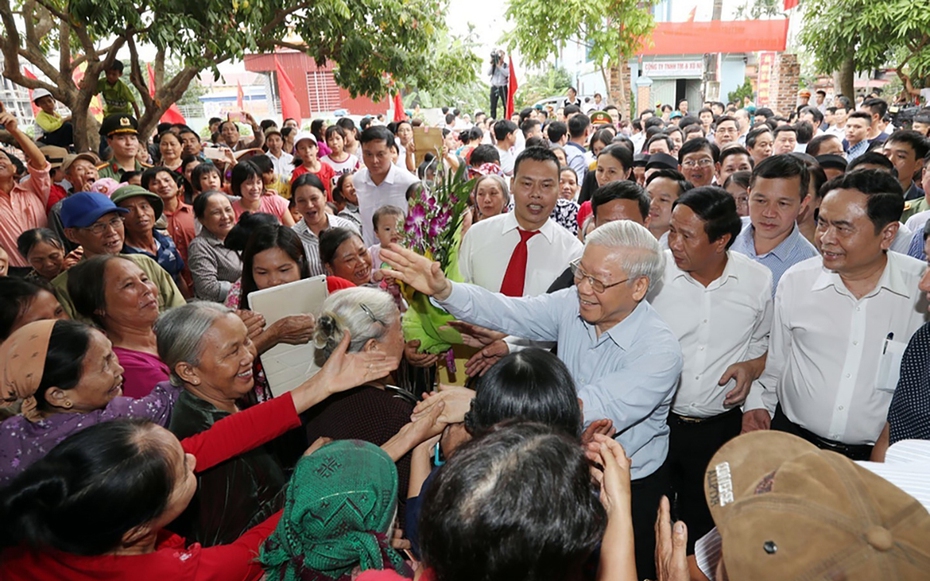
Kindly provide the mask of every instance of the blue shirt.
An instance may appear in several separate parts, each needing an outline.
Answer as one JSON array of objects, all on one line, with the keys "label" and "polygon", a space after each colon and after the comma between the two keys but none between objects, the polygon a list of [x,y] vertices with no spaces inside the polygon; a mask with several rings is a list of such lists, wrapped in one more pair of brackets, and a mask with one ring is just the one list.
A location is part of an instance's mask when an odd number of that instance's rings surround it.
[{"label": "blue shirt", "polygon": [[131,247],[124,243],[123,254],[143,254],[156,261],[172,278],[176,284],[179,282],[179,276],[184,267],[184,263],[177,249],[175,244],[171,238],[154,230],[153,233],[157,248],[155,256],[144,250]]},{"label": "blue shirt", "polygon": [[801,235],[798,226],[795,224],[789,236],[768,253],[761,255],[756,254],[754,239],[754,226],[746,219],[743,229],[734,242],[730,250],[747,256],[770,269],[772,273],[772,296],[774,297],[781,276],[792,266],[804,260],[818,255],[816,248],[805,238]]},{"label": "blue shirt", "polygon": [[608,417],[612,421],[619,441],[631,459],[631,476],[634,480],[649,476],[664,464],[668,450],[668,434],[667,417],[683,363],[680,344],[673,332],[648,303],[643,301],[620,323],[598,336],[595,327],[582,319],[579,313],[579,298],[575,287],[535,297],[512,298],[464,283],[453,283],[452,293],[441,305],[459,319],[512,335],[537,341],[558,341],[558,355],[570,371],[584,405],[585,423]]},{"label": "blue shirt", "polygon": [[923,234],[923,226],[920,229],[914,232],[907,253],[910,256],[922,261],[926,261],[927,257],[924,252],[925,246],[925,242]]}]

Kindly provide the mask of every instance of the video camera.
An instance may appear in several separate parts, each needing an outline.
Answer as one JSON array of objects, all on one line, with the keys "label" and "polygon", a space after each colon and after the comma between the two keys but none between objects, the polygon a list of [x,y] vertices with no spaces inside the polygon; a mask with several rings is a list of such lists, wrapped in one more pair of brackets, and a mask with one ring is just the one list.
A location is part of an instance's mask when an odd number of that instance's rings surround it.
[{"label": "video camera", "polygon": [[502,50],[496,49],[492,51],[490,56],[491,58],[491,64],[495,66],[502,64],[502,59],[504,54]]},{"label": "video camera", "polygon": [[888,112],[891,118],[891,122],[894,126],[899,128],[904,126],[911,127],[915,117],[921,109],[917,106],[907,106],[903,107],[894,105],[888,107]]}]

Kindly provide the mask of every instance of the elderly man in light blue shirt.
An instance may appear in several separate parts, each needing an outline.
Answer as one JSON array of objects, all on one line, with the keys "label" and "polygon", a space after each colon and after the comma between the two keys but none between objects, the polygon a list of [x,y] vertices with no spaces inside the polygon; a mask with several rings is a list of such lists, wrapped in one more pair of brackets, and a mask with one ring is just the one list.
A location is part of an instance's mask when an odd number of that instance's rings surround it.
[{"label": "elderly man in light blue shirt", "polygon": [[629,221],[617,221],[600,227],[588,236],[582,258],[572,263],[576,286],[555,293],[529,298],[512,298],[463,283],[453,283],[444,277],[438,264],[395,245],[382,250],[382,258],[395,269],[386,273],[437,299],[440,305],[461,320],[502,332],[539,341],[558,341],[558,355],[570,370],[583,403],[586,423],[604,418],[612,420],[618,439],[631,459],[633,517],[638,570],[642,576],[651,577],[654,541],[653,526],[658,499],[667,491],[668,476],[664,466],[668,449],[667,416],[682,367],[682,352],[675,334],[644,299],[650,288],[662,278],[665,258],[656,239],[644,227]]}]

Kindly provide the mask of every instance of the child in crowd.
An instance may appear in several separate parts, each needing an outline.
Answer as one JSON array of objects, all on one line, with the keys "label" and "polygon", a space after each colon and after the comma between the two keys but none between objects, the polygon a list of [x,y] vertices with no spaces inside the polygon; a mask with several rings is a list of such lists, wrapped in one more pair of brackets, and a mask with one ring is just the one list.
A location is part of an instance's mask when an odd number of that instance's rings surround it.
[{"label": "child in crowd", "polygon": [[56,102],[48,90],[39,88],[33,92],[33,102],[40,110],[35,117],[36,123],[43,132],[40,141],[45,144],[61,147],[70,150],[73,145],[73,129],[70,116],[63,118],[56,110]]},{"label": "child in crowd", "polygon": [[114,60],[110,68],[106,70],[103,82],[98,83],[98,90],[104,102],[104,117],[116,114],[125,114],[130,115],[134,112],[137,119],[142,116],[135,98],[129,88],[120,78],[123,74],[124,64],[118,60]]},{"label": "child in crowd", "polygon": [[273,163],[271,159],[264,155],[256,155],[248,159],[260,169],[264,187],[267,192],[272,192],[285,198],[289,199],[291,195],[291,190],[290,185],[286,182],[282,181],[275,171]]},{"label": "child in crowd", "polygon": [[291,177],[291,185],[301,175],[308,173],[316,174],[325,187],[328,201],[332,201],[332,183],[336,174],[331,166],[323,163],[318,158],[318,146],[316,138],[309,132],[301,132],[295,139],[295,168]]},{"label": "child in crowd", "polygon": [[288,200],[288,210],[293,218],[295,222],[295,224],[300,222],[303,217],[299,210],[297,209],[296,205],[296,201],[294,197],[290,196]]},{"label": "child in crowd", "polygon": [[128,171],[123,173],[122,184],[130,185],[134,185],[141,186],[141,179],[142,171]]},{"label": "child in crowd", "polygon": [[187,203],[192,203],[200,194],[207,191],[216,190],[228,192],[224,187],[222,172],[212,163],[205,163],[195,167],[191,175],[191,184],[193,191],[192,199]]},{"label": "child in crowd", "polygon": [[405,215],[401,209],[392,205],[385,205],[376,210],[373,216],[373,224],[379,243],[370,247],[369,251],[372,262],[372,281],[379,282],[382,278],[380,270],[382,263],[380,257],[381,248],[392,243],[399,243],[403,237],[403,222]]},{"label": "child in crowd", "polygon": [[94,184],[90,187],[90,191],[104,194],[108,196],[112,195],[115,190],[124,185],[129,185],[125,183],[121,184],[116,180],[112,178],[102,178],[92,183]]},{"label": "child in crowd", "polygon": [[345,151],[345,143],[346,133],[344,129],[337,125],[326,128],[325,136],[327,145],[331,148],[331,153],[320,160],[322,162],[330,166],[335,172],[334,182],[338,180],[338,176],[354,172],[360,169],[360,163],[358,157]]},{"label": "child in crowd", "polygon": [[340,176],[337,181],[333,191],[333,200],[337,207],[337,216],[345,218],[353,222],[361,233],[362,227],[357,198],[354,185],[354,174],[351,173]]},{"label": "child in crowd", "polygon": [[380,282],[380,288],[392,295],[398,308],[402,313],[406,312],[407,308],[398,283],[390,278],[385,279],[380,269],[389,266],[381,262],[380,254],[381,248],[392,243],[401,243],[403,239],[403,231],[405,215],[401,209],[392,205],[385,205],[374,212],[373,219],[373,224],[379,243],[372,246],[369,250],[372,262],[372,273],[371,278],[372,282]]}]

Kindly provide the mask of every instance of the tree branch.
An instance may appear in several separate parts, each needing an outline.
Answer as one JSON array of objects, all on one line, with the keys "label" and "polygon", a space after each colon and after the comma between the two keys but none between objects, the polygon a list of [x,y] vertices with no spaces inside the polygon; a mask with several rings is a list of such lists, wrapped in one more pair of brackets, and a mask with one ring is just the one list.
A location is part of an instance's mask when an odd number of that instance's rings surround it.
[{"label": "tree branch", "polygon": [[154,100],[149,94],[149,90],[142,77],[141,69],[139,65],[139,57],[133,36],[129,36],[128,41],[128,45],[131,57],[130,61],[131,67],[130,79],[134,86],[138,89],[144,105],[144,109],[154,109]]},{"label": "tree branch", "polygon": [[71,61],[71,43],[70,24],[66,21],[61,21],[59,32],[59,70],[63,75],[67,71],[69,78],[74,65]]},{"label": "tree branch", "polygon": [[34,1],[50,12],[53,15],[59,19],[65,22],[70,22],[70,16],[65,12],[60,11],[57,7],[50,3],[45,0],[31,0]]}]

